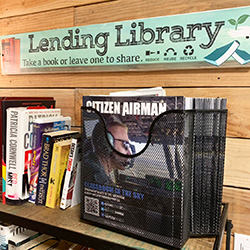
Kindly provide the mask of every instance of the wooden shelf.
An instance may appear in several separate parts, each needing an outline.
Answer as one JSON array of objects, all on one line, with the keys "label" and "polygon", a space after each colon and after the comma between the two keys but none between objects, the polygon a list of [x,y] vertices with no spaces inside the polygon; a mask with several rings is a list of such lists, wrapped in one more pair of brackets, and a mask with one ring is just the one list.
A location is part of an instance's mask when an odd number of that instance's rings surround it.
[{"label": "wooden shelf", "polygon": [[[95,248],[97,250],[125,250],[129,249],[152,250],[163,250],[164,248],[121,234],[95,226],[88,222],[80,219],[80,206],[78,206],[64,210],[58,208],[52,209],[35,205],[30,203],[26,203],[20,206],[11,206],[3,204],[0,204],[0,220],[18,225],[63,239],[91,247]],[[190,250],[195,249],[212,250],[217,237],[210,237],[208,238],[190,238],[187,242],[184,248]]]}]

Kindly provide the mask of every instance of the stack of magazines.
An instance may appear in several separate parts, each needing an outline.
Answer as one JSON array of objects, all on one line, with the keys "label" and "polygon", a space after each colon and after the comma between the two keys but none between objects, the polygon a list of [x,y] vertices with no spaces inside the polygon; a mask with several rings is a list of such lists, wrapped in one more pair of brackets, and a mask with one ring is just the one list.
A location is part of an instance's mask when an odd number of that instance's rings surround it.
[{"label": "stack of magazines", "polygon": [[153,93],[151,88],[151,94],[130,93],[127,97],[125,92],[115,93],[108,96],[83,96],[82,119],[82,135],[83,159],[82,166],[83,172],[81,181],[82,189],[81,218],[91,221],[130,235],[154,242],[161,246],[180,248],[184,245],[190,235],[216,235],[219,231],[222,197],[224,168],[227,112],[227,100],[223,98],[199,98],[179,96],[165,96],[160,89],[154,89],[157,93]]},{"label": "stack of magazines", "polygon": [[227,117],[226,102],[227,100],[223,98],[193,98],[193,108],[197,111],[195,112],[194,127],[193,156],[192,178],[191,182],[192,187],[191,202],[191,232],[194,234],[217,234],[219,231],[223,184],[224,165],[225,153],[226,127]]}]

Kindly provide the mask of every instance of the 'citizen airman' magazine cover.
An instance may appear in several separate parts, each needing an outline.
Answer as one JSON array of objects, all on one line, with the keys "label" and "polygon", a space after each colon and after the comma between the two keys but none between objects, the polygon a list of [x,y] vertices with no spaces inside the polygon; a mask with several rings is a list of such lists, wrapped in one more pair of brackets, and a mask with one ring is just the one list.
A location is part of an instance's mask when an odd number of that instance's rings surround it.
[{"label": "'citizen airman' magazine cover", "polygon": [[138,97],[84,96],[82,111],[82,186],[82,198],[81,217],[98,224],[142,239],[160,245],[181,248],[189,237],[190,225],[189,221],[190,209],[189,203],[190,195],[190,182],[192,129],[192,112],[185,110],[185,98],[181,96],[142,96]]}]

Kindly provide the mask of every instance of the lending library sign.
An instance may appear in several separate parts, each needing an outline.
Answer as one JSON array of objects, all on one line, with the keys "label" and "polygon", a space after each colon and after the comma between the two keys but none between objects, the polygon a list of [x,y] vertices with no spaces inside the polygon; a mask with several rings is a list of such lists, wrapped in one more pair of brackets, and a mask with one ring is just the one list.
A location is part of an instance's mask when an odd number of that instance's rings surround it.
[{"label": "lending library sign", "polygon": [[186,68],[217,67],[222,65],[226,67],[233,67],[245,65],[250,65],[250,49],[249,45],[250,37],[250,6],[238,8],[227,9],[187,14],[168,16],[94,25],[27,33],[1,37],[1,48],[2,74],[9,74],[63,72],[71,72],[129,70],[153,70]]}]

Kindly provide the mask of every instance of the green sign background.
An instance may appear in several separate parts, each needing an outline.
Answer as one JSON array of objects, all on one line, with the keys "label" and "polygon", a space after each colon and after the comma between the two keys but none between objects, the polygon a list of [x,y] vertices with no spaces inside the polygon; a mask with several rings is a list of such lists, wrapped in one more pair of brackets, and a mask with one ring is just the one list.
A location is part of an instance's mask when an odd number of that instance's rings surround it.
[{"label": "green sign background", "polygon": [[[246,65],[250,62],[250,16],[250,7],[237,8],[161,17],[85,26],[13,35],[1,37],[2,51],[2,74],[8,74],[54,72],[124,70],[163,69],[209,67],[223,66],[232,67]],[[233,54],[237,49],[243,51],[241,59],[236,60]],[[212,57],[212,62],[204,59]],[[220,62],[216,61],[216,57],[220,57]]]}]

